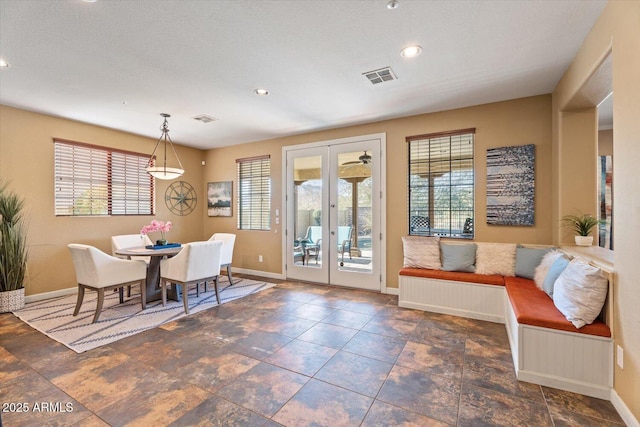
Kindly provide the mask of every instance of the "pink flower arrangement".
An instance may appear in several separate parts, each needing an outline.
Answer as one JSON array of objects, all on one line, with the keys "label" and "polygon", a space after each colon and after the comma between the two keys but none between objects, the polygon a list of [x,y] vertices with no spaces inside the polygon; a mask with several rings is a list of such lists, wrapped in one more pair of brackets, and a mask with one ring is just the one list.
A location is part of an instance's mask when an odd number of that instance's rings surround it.
[{"label": "pink flower arrangement", "polygon": [[165,222],[161,221],[154,220],[149,224],[144,226],[139,232],[144,235],[154,232],[161,231],[161,240],[166,240],[165,233],[171,230],[172,226],[172,222],[170,221]]}]

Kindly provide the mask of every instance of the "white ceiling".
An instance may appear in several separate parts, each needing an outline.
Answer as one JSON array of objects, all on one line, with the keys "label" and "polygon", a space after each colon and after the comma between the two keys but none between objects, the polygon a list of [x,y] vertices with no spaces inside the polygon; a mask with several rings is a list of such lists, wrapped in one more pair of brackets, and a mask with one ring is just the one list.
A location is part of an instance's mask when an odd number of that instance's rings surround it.
[{"label": "white ceiling", "polygon": [[[420,1],[400,0],[399,9],[387,10],[387,0],[200,0],[98,0],[91,4],[80,0],[0,0],[0,57],[12,65],[0,71],[0,103],[158,138],[163,112],[173,115],[169,120],[172,141],[198,148],[210,148],[429,112],[433,112],[552,92],[605,5],[605,0]],[[399,79],[373,86],[361,73],[390,66]],[[419,57],[408,59],[400,57],[400,49],[417,42],[424,50]],[[191,119],[202,113],[219,120],[206,124]],[[262,98],[252,92],[260,86],[271,92]]]}]

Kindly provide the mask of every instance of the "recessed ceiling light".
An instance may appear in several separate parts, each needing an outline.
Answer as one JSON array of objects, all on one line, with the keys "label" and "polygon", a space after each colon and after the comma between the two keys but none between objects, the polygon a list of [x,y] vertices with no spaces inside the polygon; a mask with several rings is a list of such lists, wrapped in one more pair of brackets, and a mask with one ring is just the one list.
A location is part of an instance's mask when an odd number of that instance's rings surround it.
[{"label": "recessed ceiling light", "polygon": [[399,6],[399,1],[395,0],[390,0],[387,5],[387,7],[389,10],[393,10],[398,8]]},{"label": "recessed ceiling light", "polygon": [[254,92],[256,95],[265,96],[269,94],[269,91],[267,89],[257,88],[259,89],[255,89]]},{"label": "recessed ceiling light", "polygon": [[0,68],[6,68],[10,67],[10,64],[5,61],[4,59],[0,59]]},{"label": "recessed ceiling light", "polygon": [[96,2],[98,0],[82,0],[83,2],[92,3]]},{"label": "recessed ceiling light", "polygon": [[417,56],[421,53],[422,49],[421,46],[417,45],[413,45],[405,48],[401,51],[401,55],[402,57],[406,57],[408,58]]}]

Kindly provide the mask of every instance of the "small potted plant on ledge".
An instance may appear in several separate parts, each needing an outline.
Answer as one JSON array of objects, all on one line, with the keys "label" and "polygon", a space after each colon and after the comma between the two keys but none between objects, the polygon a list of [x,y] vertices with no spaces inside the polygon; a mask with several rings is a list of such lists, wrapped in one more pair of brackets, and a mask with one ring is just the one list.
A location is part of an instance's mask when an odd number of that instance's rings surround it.
[{"label": "small potted plant on ledge", "polygon": [[23,308],[25,303],[24,292],[24,281],[26,274],[28,253],[26,240],[27,232],[23,216],[24,200],[20,197],[7,189],[7,184],[0,182],[0,313],[15,311]]},{"label": "small potted plant on ledge", "polygon": [[593,242],[593,236],[590,234],[593,228],[601,222],[589,214],[580,214],[578,215],[565,215],[562,219],[563,225],[571,229],[576,233],[575,238],[576,245],[581,246],[591,246]]}]

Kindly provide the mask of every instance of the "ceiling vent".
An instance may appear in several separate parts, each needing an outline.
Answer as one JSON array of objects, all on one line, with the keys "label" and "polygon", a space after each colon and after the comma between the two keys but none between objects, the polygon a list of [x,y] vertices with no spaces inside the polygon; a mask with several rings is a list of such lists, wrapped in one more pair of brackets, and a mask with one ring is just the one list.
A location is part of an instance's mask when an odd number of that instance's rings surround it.
[{"label": "ceiling vent", "polygon": [[199,115],[192,118],[203,123],[209,123],[217,120],[216,118],[203,114],[201,115]]},{"label": "ceiling vent", "polygon": [[377,84],[389,81],[396,80],[397,78],[389,66],[381,69],[366,72],[362,74],[373,84]]}]

